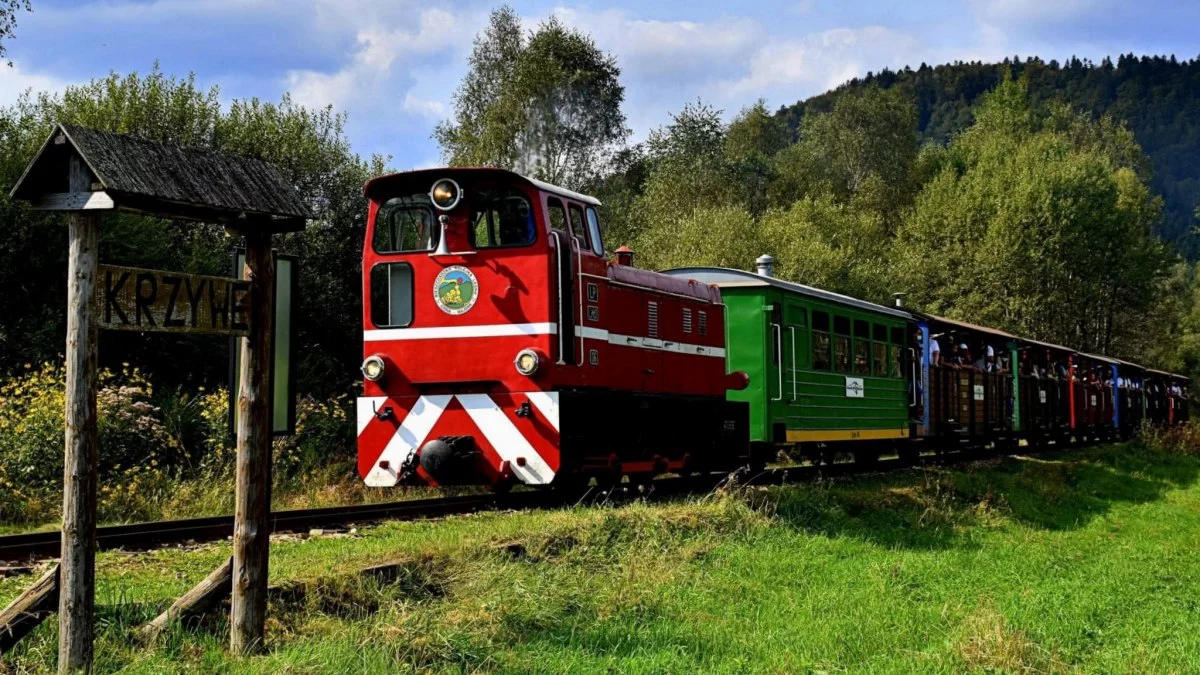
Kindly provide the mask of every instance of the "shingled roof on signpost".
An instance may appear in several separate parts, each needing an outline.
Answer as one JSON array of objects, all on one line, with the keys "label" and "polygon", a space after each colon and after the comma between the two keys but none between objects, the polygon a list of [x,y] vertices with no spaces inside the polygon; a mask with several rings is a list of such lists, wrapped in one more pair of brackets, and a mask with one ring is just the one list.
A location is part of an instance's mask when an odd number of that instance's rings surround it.
[{"label": "shingled roof on signpost", "polygon": [[[11,198],[29,200],[37,210],[87,210],[100,209],[130,211],[163,217],[232,225],[249,230],[284,232],[301,230],[312,213],[278,167],[261,160],[207,150],[184,148],[74,125],[58,124],[11,192]],[[89,172],[91,192],[71,192],[66,185],[71,154],[78,155]]]}]

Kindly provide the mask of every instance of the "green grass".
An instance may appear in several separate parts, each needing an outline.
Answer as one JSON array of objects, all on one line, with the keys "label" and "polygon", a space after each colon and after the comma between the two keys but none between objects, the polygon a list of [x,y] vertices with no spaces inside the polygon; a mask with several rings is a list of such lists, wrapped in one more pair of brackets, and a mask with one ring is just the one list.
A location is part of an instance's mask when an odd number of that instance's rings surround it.
[{"label": "green grass", "polygon": [[[101,526],[141,522],[229,515],[234,511],[234,476],[225,475],[179,480],[164,477],[147,486],[136,486],[129,492],[121,490],[117,500],[102,495],[98,517]],[[381,489],[367,487],[355,474],[352,466],[343,464],[313,471],[301,476],[278,480],[272,488],[272,510],[304,509],[433,498],[451,495],[478,493],[482,488],[468,487],[435,488],[403,485]],[[61,494],[56,491],[39,494],[17,523],[0,520],[0,535],[58,530],[60,521]]]},{"label": "green grass", "polygon": [[[196,582],[229,554],[227,545],[129,555],[109,552],[99,558],[99,634],[96,665],[99,672],[582,672],[1175,672],[1200,670],[1200,458],[1156,452],[1132,444],[805,485],[743,491],[672,503],[471,516],[424,523],[389,523],[348,537],[276,542],[272,550],[272,579],[291,588],[271,605],[266,656],[232,659],[225,650],[229,631],[223,615],[173,630],[151,647],[134,643],[127,634]],[[52,669],[57,628],[51,620],[0,661],[0,672],[42,672]],[[349,574],[369,564],[405,560],[404,570],[396,584],[364,580]],[[0,580],[0,603],[12,599],[30,580]]]}]

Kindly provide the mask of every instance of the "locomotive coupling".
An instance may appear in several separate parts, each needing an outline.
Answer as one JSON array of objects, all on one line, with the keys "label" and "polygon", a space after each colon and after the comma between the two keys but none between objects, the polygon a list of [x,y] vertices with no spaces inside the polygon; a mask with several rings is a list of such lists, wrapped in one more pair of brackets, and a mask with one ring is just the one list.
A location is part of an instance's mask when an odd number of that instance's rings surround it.
[{"label": "locomotive coupling", "polygon": [[480,454],[471,436],[446,436],[426,442],[422,447],[419,454],[419,461],[421,469],[439,484],[444,485],[475,483],[479,478],[477,463]]}]

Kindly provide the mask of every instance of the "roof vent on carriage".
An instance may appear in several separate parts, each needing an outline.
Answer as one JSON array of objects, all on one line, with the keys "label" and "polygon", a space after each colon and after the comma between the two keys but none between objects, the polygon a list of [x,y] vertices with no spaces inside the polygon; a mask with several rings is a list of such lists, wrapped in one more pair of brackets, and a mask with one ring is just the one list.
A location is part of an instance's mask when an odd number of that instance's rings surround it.
[{"label": "roof vent on carriage", "polygon": [[773,273],[775,264],[775,258],[768,254],[763,254],[755,260],[757,272],[760,276],[769,277],[773,277]]}]

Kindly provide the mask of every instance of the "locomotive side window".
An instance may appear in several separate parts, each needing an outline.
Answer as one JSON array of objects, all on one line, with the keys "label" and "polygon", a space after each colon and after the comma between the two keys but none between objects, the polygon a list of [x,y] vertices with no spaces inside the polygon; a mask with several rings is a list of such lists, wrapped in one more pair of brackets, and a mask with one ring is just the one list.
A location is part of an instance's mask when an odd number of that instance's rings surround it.
[{"label": "locomotive side window", "polygon": [[548,220],[552,229],[568,233],[569,235],[566,212],[562,202],[558,198],[550,197],[547,201]]},{"label": "locomotive side window", "polygon": [[376,253],[397,253],[434,250],[441,232],[426,194],[389,199],[381,205],[376,215],[372,246]]},{"label": "locomotive side window", "polygon": [[371,321],[373,325],[380,328],[397,327],[405,327],[411,324],[413,316],[413,290],[412,267],[406,263],[385,263],[376,265],[371,269],[370,280],[370,303]]},{"label": "locomotive side window", "polygon": [[814,370],[830,370],[830,345],[829,324],[829,316],[826,312],[818,311],[813,311],[812,316],[812,366]]},{"label": "locomotive side window", "polygon": [[569,212],[572,232],[580,244],[581,249],[585,251],[590,250],[590,245],[587,239],[587,230],[584,225],[582,208],[572,203],[569,208]]},{"label": "locomotive side window", "polygon": [[589,236],[591,240],[593,253],[600,256],[604,256],[604,248],[601,235],[600,226],[596,210],[592,207],[587,207],[586,212]]},{"label": "locomotive side window", "polygon": [[480,189],[471,197],[470,230],[472,246],[476,248],[487,248],[530,245],[536,238],[533,212],[528,201],[521,191],[511,188],[498,188],[496,189]]}]

